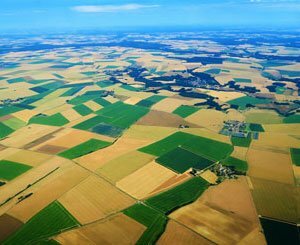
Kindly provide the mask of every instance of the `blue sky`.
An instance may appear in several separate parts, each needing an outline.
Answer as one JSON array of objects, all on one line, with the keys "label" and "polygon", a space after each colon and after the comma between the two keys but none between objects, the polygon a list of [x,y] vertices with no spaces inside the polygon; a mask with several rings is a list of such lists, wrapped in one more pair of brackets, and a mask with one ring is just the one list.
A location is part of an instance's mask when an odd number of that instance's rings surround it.
[{"label": "blue sky", "polygon": [[300,0],[159,0],[88,0],[1,0],[0,7],[0,30],[4,31],[33,30],[64,30],[97,29],[109,30],[121,28],[128,28],[157,27],[161,28],[190,26],[193,27],[268,27],[272,28],[277,27],[295,27],[300,26]]}]

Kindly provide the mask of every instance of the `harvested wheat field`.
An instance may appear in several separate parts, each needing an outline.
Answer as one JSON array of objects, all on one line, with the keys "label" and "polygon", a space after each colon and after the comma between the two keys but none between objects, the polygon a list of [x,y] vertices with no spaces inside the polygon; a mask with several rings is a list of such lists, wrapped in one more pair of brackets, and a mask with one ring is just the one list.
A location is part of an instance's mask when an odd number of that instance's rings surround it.
[{"label": "harvested wheat field", "polygon": [[126,137],[139,140],[146,140],[150,143],[149,144],[162,139],[172,134],[177,131],[177,129],[172,127],[149,126],[141,125],[133,125],[124,133],[123,137]]},{"label": "harvested wheat field", "polygon": [[222,112],[210,109],[203,109],[196,112],[184,119],[189,122],[209,129],[213,131],[218,132],[222,129],[223,125],[223,121],[225,120],[226,114],[222,113]]},{"label": "harvested wheat field", "polygon": [[296,148],[299,147],[300,143],[300,140],[286,134],[280,133],[267,132],[263,133],[260,133],[259,138],[259,140],[257,140],[253,141],[252,146],[258,148],[262,148],[267,146],[284,149],[292,148]]},{"label": "harvested wheat field", "polygon": [[234,150],[231,154],[232,157],[243,160],[246,160],[247,152],[248,152],[248,148],[246,147],[244,147],[234,146]]},{"label": "harvested wheat field", "polygon": [[48,160],[53,156],[50,155],[41,153],[27,150],[18,150],[18,151],[6,157],[5,156],[5,160],[14,161],[12,162],[17,162],[28,165],[34,167]]},{"label": "harvested wheat field", "polygon": [[58,127],[42,125],[32,124],[18,130],[13,133],[7,138],[1,141],[1,144],[12,147],[20,148],[26,145],[27,144],[32,142],[44,136],[52,133],[59,129]]},{"label": "harvested wheat field", "polygon": [[176,175],[166,181],[153,190],[150,194],[152,196],[153,196],[158,193],[166,190],[169,189],[174,186],[175,187],[177,185],[186,181],[192,176],[187,173],[183,173],[185,174],[177,175]]},{"label": "harvested wheat field", "polygon": [[192,123],[185,121],[184,119],[177,115],[166,112],[154,110],[151,110],[151,111],[139,120],[138,120],[136,124],[139,125],[154,126],[169,127],[173,127],[177,128],[181,125],[187,125],[191,127],[198,127],[198,126]]},{"label": "harvested wheat field", "polygon": [[247,174],[252,177],[275,181],[282,183],[293,184],[294,182],[294,178],[291,160],[290,155],[278,152],[267,151],[263,150],[254,149],[250,148],[248,152],[247,157],[248,166],[249,166]]},{"label": "harvested wheat field", "polygon": [[68,148],[58,146],[47,144],[45,145],[44,145],[38,148],[37,151],[48,154],[50,154],[54,155],[60,152],[67,150]]},{"label": "harvested wheat field", "polygon": [[137,149],[148,144],[149,140],[145,140],[135,139],[126,137],[122,136],[124,137],[119,138],[114,144],[108,147],[99,150],[87,155],[81,157],[74,160],[77,162],[81,165],[93,171],[97,170],[110,160],[112,160],[117,157]]},{"label": "harvested wheat field", "polygon": [[212,184],[216,184],[217,179],[218,179],[217,175],[210,171],[211,170],[207,170],[203,172],[200,176],[208,182]]},{"label": "harvested wheat field", "polygon": [[111,214],[119,211],[128,207],[129,206],[134,204],[134,200],[125,194],[120,191],[115,187],[109,183],[99,177],[91,176],[85,180],[64,195],[59,199],[60,203],[64,205],[64,206],[81,224],[85,224],[93,222],[97,220],[102,219]]},{"label": "harvested wheat field", "polygon": [[111,142],[113,139],[109,137],[103,136],[86,131],[71,128],[68,128],[64,129],[54,137],[43,143],[31,149],[40,151],[42,147],[49,145],[57,147],[66,148],[71,148],[82,143],[87,141],[93,138],[97,139]]},{"label": "harvested wheat field", "polygon": [[280,133],[284,134],[293,135],[300,135],[300,124],[294,123],[296,124],[274,124],[264,125],[264,128],[266,132]]},{"label": "harvested wheat field", "polygon": [[226,180],[220,184],[216,186],[212,186],[205,191],[198,201],[202,203],[212,207],[218,210],[226,212],[235,214],[254,223],[258,224],[258,220],[257,215],[251,194],[246,177],[242,176],[237,179]]},{"label": "harvested wheat field", "polygon": [[4,241],[7,237],[13,233],[23,225],[23,223],[19,220],[7,214],[4,214],[0,216],[0,242]]},{"label": "harvested wheat field", "polygon": [[68,122],[72,122],[82,117],[79,113],[72,109],[67,110],[63,111],[60,113],[68,120],[70,121]]},{"label": "harvested wheat field", "polygon": [[182,100],[174,98],[167,98],[160,101],[153,106],[152,107],[153,110],[155,110],[167,112],[171,113],[172,112],[177,108],[184,103],[184,100]]},{"label": "harvested wheat field", "polygon": [[254,225],[249,221],[236,215],[219,211],[218,210],[203,204],[200,202],[195,202],[176,211],[169,216],[187,227],[193,230],[201,235],[206,238],[216,243],[227,244],[236,244],[241,240],[250,232],[254,229]]},{"label": "harvested wheat field", "polygon": [[[45,179],[25,192],[28,193],[33,192],[33,195],[11,208],[7,213],[24,222],[28,221],[28,220],[38,212],[61,196],[89,176],[89,172],[75,165],[69,164],[67,160],[64,160],[65,166],[61,166],[61,168],[54,172]],[[54,162],[51,163],[54,164]]]},{"label": "harvested wheat field", "polygon": [[122,244],[127,245],[135,244],[139,238],[146,229],[146,227],[134,220],[123,214],[118,214],[101,221],[97,222],[83,227],[63,233],[54,238],[61,244]]},{"label": "harvested wheat field", "polygon": [[108,162],[97,170],[96,172],[108,179],[110,181],[114,183],[132,173],[153,160],[154,156],[138,151],[132,151],[114,159]]},{"label": "harvested wheat field", "polygon": [[35,110],[30,110],[26,109],[24,110],[23,110],[13,113],[12,115],[17,118],[23,121],[28,122],[30,119],[31,118],[37,114],[39,113],[37,112],[33,111]]},{"label": "harvested wheat field", "polygon": [[201,236],[195,232],[172,220],[170,220],[167,225],[166,230],[160,238],[157,243],[159,245],[171,245],[169,244],[184,245],[190,244],[201,245],[214,244],[214,243]]},{"label": "harvested wheat field", "polygon": [[140,199],[147,197],[150,193],[163,183],[176,175],[174,172],[154,162],[152,162],[147,164],[143,167],[124,178],[117,182],[116,186],[129,194],[134,197]]}]

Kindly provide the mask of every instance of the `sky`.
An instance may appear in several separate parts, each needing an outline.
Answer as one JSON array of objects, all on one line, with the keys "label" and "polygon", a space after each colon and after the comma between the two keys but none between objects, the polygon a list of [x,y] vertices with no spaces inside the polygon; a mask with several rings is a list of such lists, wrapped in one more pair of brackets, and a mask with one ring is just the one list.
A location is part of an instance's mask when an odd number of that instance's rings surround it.
[{"label": "sky", "polygon": [[86,30],[93,29],[102,30],[135,29],[146,29],[148,28],[160,30],[175,28],[230,28],[296,28],[300,26],[300,0],[0,0],[0,31],[6,31],[57,30],[61,31],[68,30]]}]

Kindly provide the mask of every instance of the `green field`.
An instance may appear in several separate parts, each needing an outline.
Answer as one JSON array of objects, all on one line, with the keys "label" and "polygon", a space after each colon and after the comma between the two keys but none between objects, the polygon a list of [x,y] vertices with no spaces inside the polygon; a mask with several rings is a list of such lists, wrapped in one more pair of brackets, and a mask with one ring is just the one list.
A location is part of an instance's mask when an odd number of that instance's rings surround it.
[{"label": "green field", "polygon": [[91,114],[93,111],[88,107],[83,104],[80,104],[75,106],[72,108],[82,116],[85,116]]},{"label": "green field", "polygon": [[190,168],[195,168],[201,170],[213,164],[213,161],[207,159],[203,157],[186,150],[179,147],[178,147],[173,150],[170,151],[156,159],[156,162],[179,173],[183,173],[186,171]]},{"label": "green field", "polygon": [[285,123],[300,123],[300,114],[294,114],[296,115],[292,115],[284,118],[283,121]]},{"label": "green field", "polygon": [[210,184],[203,179],[199,177],[195,177],[179,185],[169,190],[159,194],[146,200],[145,203],[150,206],[161,211],[166,214],[167,214],[182,206],[192,202],[196,200],[208,187]]},{"label": "green field", "polygon": [[0,178],[3,179],[7,180],[11,180],[26,172],[27,171],[33,167],[27,165],[15,162],[4,160],[0,160]]},{"label": "green field", "polygon": [[78,105],[86,102],[90,100],[93,100],[99,97],[100,96],[100,92],[99,90],[99,95],[95,94],[89,95],[83,95],[75,97],[72,99],[68,101],[68,103],[74,105]]},{"label": "green field", "polygon": [[95,116],[74,126],[73,127],[77,129],[86,130],[88,130],[97,125],[104,122],[108,121],[107,118],[106,118],[102,116]]},{"label": "green field", "polygon": [[101,97],[94,99],[93,101],[100,105],[104,107],[110,105],[111,103],[110,102],[106,100]]},{"label": "green field", "polygon": [[292,224],[288,223],[265,218],[261,217],[260,220],[265,237],[268,244],[273,245],[287,244],[291,245],[296,244],[300,244],[299,228],[298,228],[296,224]]},{"label": "green field", "polygon": [[268,99],[262,99],[248,96],[244,96],[244,97],[239,98],[228,101],[229,104],[239,106],[240,109],[245,109],[248,104],[252,105],[261,104],[266,104],[270,103],[270,100]]},{"label": "green field", "polygon": [[125,104],[122,102],[117,102],[115,103],[107,106],[96,112],[96,114],[97,114],[105,118],[104,122],[124,129],[129,127],[134,123],[140,118],[146,114],[148,113],[149,109],[144,107]]},{"label": "green field", "polygon": [[260,132],[264,132],[264,129],[261,124],[251,123],[249,126],[249,128],[251,131]]},{"label": "green field", "polygon": [[38,124],[54,126],[62,126],[70,122],[66,119],[62,114],[58,113],[55,114],[50,116],[43,115],[39,115],[32,117],[29,121],[30,124]]},{"label": "green field", "polygon": [[13,117],[7,120],[3,121],[3,124],[7,125],[9,127],[14,130],[16,130],[26,125],[27,124],[23,121],[17,118]]},{"label": "green field", "polygon": [[233,157],[229,157],[221,162],[223,163],[221,164],[228,166],[234,167],[235,169],[236,170],[242,173],[246,173],[248,169],[248,165],[247,162]]},{"label": "green field", "polygon": [[100,88],[103,88],[108,87],[114,85],[114,83],[113,82],[108,80],[103,80],[105,81],[100,81],[96,83]]},{"label": "green field", "polygon": [[110,145],[112,143],[95,139],[91,139],[87,141],[74,147],[60,153],[58,155],[65,158],[72,159],[77,158],[84,155],[91,153],[95,151],[106,147]]},{"label": "green field", "polygon": [[215,75],[220,74],[221,70],[222,69],[217,68],[213,68],[205,71],[203,72],[211,74]]},{"label": "green field", "polygon": [[2,122],[0,122],[0,139],[1,139],[5,137],[14,132],[14,130],[6,125]]},{"label": "green field", "polygon": [[211,160],[220,160],[226,158],[233,151],[233,147],[231,145],[221,142],[199,136],[181,132],[177,132],[159,141],[139,149],[141,151],[153,155],[160,156],[180,146],[180,147],[196,154],[202,156]]},{"label": "green field", "polygon": [[146,99],[142,100],[135,105],[147,107],[149,107],[149,108],[158,102],[164,99],[165,98],[167,97],[165,96],[158,95],[154,95]]},{"label": "green field", "polygon": [[125,214],[130,217],[147,227],[147,229],[140,238],[137,243],[138,244],[155,244],[155,243],[158,239],[165,229],[165,228],[167,221],[167,217],[163,214],[149,207],[142,204],[138,203],[125,210],[124,213]]},{"label": "green field", "polygon": [[42,241],[49,237],[50,237],[60,232],[60,231],[79,226],[79,222],[62,206],[59,202],[55,201],[38,213],[33,217],[3,243],[4,244],[32,244],[41,240]]},{"label": "green field", "polygon": [[104,123],[100,123],[90,129],[90,131],[100,134],[115,138],[120,136],[123,132],[123,129],[119,127]]},{"label": "green field", "polygon": [[198,111],[199,109],[199,108],[191,106],[186,105],[182,105],[180,106],[173,111],[173,114],[179,115],[179,116],[184,118],[187,117],[192,114]]},{"label": "green field", "polygon": [[300,148],[291,148],[290,151],[291,156],[293,164],[297,165],[295,166],[300,166]]},{"label": "green field", "polygon": [[140,89],[132,86],[130,85],[122,84],[120,87],[127,90],[132,91],[136,91],[134,92],[140,91]]},{"label": "green field", "polygon": [[243,78],[234,78],[234,81],[240,83],[250,83],[253,81],[251,79]]},{"label": "green field", "polygon": [[252,139],[251,138],[251,134],[247,134],[249,135],[245,138],[237,137],[233,136],[231,137],[231,141],[234,146],[247,147],[249,147],[251,143]]}]

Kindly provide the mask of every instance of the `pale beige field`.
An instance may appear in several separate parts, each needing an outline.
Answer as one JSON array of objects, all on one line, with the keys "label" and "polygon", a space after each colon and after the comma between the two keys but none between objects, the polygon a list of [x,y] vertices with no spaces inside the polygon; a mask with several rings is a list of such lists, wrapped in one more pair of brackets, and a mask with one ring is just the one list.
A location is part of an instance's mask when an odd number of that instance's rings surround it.
[{"label": "pale beige field", "polygon": [[274,181],[280,182],[281,183],[294,184],[294,178],[292,166],[290,156],[289,154],[275,152],[250,148],[247,155],[247,160],[249,168],[247,174],[252,177],[264,179]]},{"label": "pale beige field", "polygon": [[212,207],[222,212],[232,213],[252,222],[258,225],[259,223],[256,211],[246,177],[242,176],[237,179],[226,180],[220,184],[216,186],[212,186],[206,191],[203,194],[198,201],[202,203]]},{"label": "pale beige field", "polygon": [[184,101],[182,100],[177,99],[173,98],[166,98],[153,105],[152,108],[153,110],[157,110],[171,113],[172,112],[178,107],[184,103]]},{"label": "pale beige field", "polygon": [[101,221],[97,222],[86,226],[63,233],[54,238],[61,244],[119,244],[130,245],[135,244],[146,228],[142,225],[134,220],[123,214],[118,214]]},{"label": "pale beige field", "polygon": [[34,111],[35,110],[30,110],[26,109],[24,110],[22,110],[18,112],[13,113],[12,115],[19,119],[24,121],[27,122],[29,121],[31,117],[35,116],[35,115],[39,113]]},{"label": "pale beige field", "polygon": [[77,166],[69,166],[64,168],[64,170],[53,173],[53,176],[50,176],[49,178],[35,186],[30,190],[27,190],[26,193],[33,192],[33,195],[21,202],[17,205],[13,206],[7,213],[16,218],[24,222],[26,222],[37,213],[44,208],[54,201],[74,186],[80,182],[88,176],[88,172],[82,169]]},{"label": "pale beige field", "polygon": [[62,111],[61,113],[65,118],[71,122],[76,120],[82,117],[79,113],[72,109],[67,109],[69,110]]},{"label": "pale beige field", "polygon": [[102,106],[97,103],[93,101],[88,101],[83,104],[85,105],[91,109],[91,110],[95,111],[99,110],[103,108],[103,106]]},{"label": "pale beige field", "polygon": [[162,111],[155,110],[151,110],[149,113],[140,119],[136,122],[136,125],[155,126],[164,127],[170,127],[179,128],[180,125],[185,125],[191,127],[200,127],[195,124],[188,122],[179,116],[178,115]]},{"label": "pale beige field", "polygon": [[231,155],[232,157],[237,158],[242,160],[246,160],[248,149],[249,148],[244,147],[234,146],[234,150]]},{"label": "pale beige field", "polygon": [[7,160],[24,164],[34,167],[48,160],[53,157],[50,155],[41,153],[27,150],[23,150],[21,149],[16,152],[4,158]]},{"label": "pale beige field", "polygon": [[137,199],[141,199],[146,197],[154,190],[159,186],[172,177],[177,175],[172,171],[154,162],[152,162],[147,164],[143,167],[117,182],[116,185],[119,188]]},{"label": "pale beige field", "polygon": [[92,153],[76,159],[74,160],[83,166],[93,171],[97,170],[98,169],[106,163],[111,160],[132,151],[149,144],[149,140],[145,139],[137,139],[129,137],[125,134],[120,138],[112,145],[103,149],[96,151]]},{"label": "pale beige field", "polygon": [[186,120],[187,121],[198,125],[209,129],[213,131],[218,132],[222,129],[223,125],[223,121],[225,120],[225,114],[219,111],[214,110],[210,109],[202,109],[185,118]]},{"label": "pale beige field", "polygon": [[180,245],[185,245],[190,244],[201,245],[214,244],[214,243],[206,239],[195,232],[174,221],[170,220],[167,225],[166,230],[160,238],[157,243],[159,245],[169,245],[173,244]]},{"label": "pale beige field", "polygon": [[14,132],[5,139],[1,141],[0,142],[2,144],[6,146],[9,146],[19,148],[23,147],[23,146],[44,136],[52,133],[59,129],[58,127],[42,125],[32,124],[27,126],[26,126]]},{"label": "pale beige field", "polygon": [[264,128],[266,132],[281,133],[291,135],[300,135],[300,124],[272,124],[268,125],[264,125]]},{"label": "pale beige field", "polygon": [[134,204],[134,200],[127,195],[123,193],[111,184],[96,176],[91,176],[85,180],[75,187],[69,191],[59,199],[60,203],[82,224],[85,224],[93,222],[97,220],[102,219],[111,214],[117,212],[130,206]]},{"label": "pale beige field", "polygon": [[104,176],[114,183],[125,177],[130,174],[137,170],[154,159],[154,156],[144,153],[137,151],[132,151],[114,159],[108,162],[98,169],[97,170],[96,172],[103,176]]},{"label": "pale beige field", "polygon": [[240,241],[250,232],[255,228],[252,222],[246,220],[234,214],[221,212],[200,202],[195,202],[176,211],[171,214],[170,217],[183,224],[187,227],[191,229],[204,237],[218,244],[235,244]]}]

